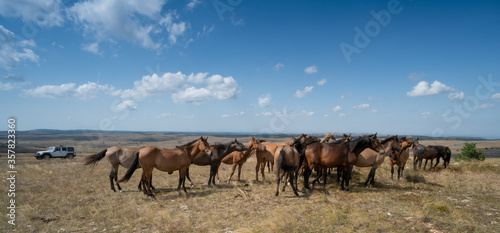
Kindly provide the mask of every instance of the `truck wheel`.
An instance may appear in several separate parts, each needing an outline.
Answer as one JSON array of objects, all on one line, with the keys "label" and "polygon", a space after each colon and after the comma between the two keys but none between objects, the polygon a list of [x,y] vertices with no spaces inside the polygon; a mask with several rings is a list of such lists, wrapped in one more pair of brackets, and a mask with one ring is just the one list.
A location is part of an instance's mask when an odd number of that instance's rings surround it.
[{"label": "truck wheel", "polygon": [[50,155],[46,154],[44,154],[42,158],[45,159],[50,159]]},{"label": "truck wheel", "polygon": [[74,157],[74,154],[68,154],[66,157],[66,158],[71,159],[75,158]]}]

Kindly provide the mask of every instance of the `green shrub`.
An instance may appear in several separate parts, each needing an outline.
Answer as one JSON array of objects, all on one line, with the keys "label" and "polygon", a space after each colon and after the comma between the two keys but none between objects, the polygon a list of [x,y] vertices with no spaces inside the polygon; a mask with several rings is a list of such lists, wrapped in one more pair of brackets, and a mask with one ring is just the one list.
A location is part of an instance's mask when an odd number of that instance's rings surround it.
[{"label": "green shrub", "polygon": [[472,143],[466,142],[462,148],[460,153],[457,156],[457,160],[478,160],[482,161],[485,160],[485,155],[482,151],[476,150],[476,143]]}]

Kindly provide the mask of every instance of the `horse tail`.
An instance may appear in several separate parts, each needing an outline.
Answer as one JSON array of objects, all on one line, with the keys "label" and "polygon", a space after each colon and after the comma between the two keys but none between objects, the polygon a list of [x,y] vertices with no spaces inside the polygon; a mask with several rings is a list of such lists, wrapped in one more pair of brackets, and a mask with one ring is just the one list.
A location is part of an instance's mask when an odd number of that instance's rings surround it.
[{"label": "horse tail", "polygon": [[84,164],[87,165],[91,165],[91,167],[92,167],[96,166],[99,161],[103,158],[105,157],[107,150],[108,149],[104,149],[104,150],[98,153],[88,156],[84,158]]},{"label": "horse tail", "polygon": [[277,159],[277,160],[278,169],[281,169],[285,171],[292,171],[296,169],[297,167],[294,165],[290,165],[286,164],[285,157],[286,152],[282,149],[281,149],[280,153]]},{"label": "horse tail", "polygon": [[121,179],[116,182],[118,183],[127,182],[131,177],[137,168],[139,164],[139,152],[137,152],[134,157],[134,159],[130,167],[125,174]]}]

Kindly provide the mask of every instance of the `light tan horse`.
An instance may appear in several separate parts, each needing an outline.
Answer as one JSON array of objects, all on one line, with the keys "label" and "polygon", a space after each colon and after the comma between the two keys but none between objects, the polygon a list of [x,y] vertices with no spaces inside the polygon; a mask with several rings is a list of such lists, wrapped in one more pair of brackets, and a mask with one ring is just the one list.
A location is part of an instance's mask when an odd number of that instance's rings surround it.
[{"label": "light tan horse", "polygon": [[185,193],[187,193],[185,186],[185,180],[187,171],[192,161],[202,150],[209,155],[211,155],[211,150],[206,138],[201,137],[198,139],[172,149],[168,149],[151,146],[142,147],[135,156],[134,160],[124,177],[119,180],[118,183],[128,181],[140,163],[143,169],[141,180],[145,194],[154,198],[154,196],[150,188],[144,185],[150,181],[152,174],[154,168],[164,172],[171,172],[179,170],[179,182],[177,190],[180,190],[181,184]]},{"label": "light tan horse", "polygon": [[[111,147],[103,150],[96,154],[90,155],[84,158],[84,165],[89,165],[92,167],[96,166],[100,160],[106,157],[111,165],[111,170],[109,175],[111,188],[112,191],[116,192],[113,180],[116,182],[118,177],[118,169],[120,165],[125,168],[128,169],[132,163],[134,156],[139,150],[140,148],[117,147]],[[119,191],[122,192],[120,185],[117,182],[116,185]],[[139,182],[138,188],[141,189],[141,182]],[[152,185],[151,187],[154,191],[155,188]]]},{"label": "light tan horse", "polygon": [[394,153],[399,153],[401,150],[400,142],[397,135],[395,136],[390,136],[380,142],[384,150],[382,154],[372,149],[368,148],[362,151],[357,160],[354,166],[361,167],[372,167],[365,183],[366,188],[370,185],[374,185],[374,179],[376,170],[384,161],[385,157]]},{"label": "light tan horse", "polygon": [[402,175],[403,177],[403,172],[405,168],[406,163],[409,157],[409,152],[412,145],[412,139],[404,137],[400,139],[401,143],[401,149],[399,153],[397,155],[395,160],[393,157],[388,157],[390,158],[391,174],[391,179],[393,179],[394,171],[394,165],[398,165],[398,181]]},{"label": "light tan horse", "polygon": [[[238,167],[238,181],[240,180],[241,172],[242,165],[246,162],[249,156],[254,152],[256,153],[260,151],[266,150],[266,147],[262,145],[262,143],[254,137],[252,137],[252,138],[249,142],[244,145],[249,148],[250,148],[250,150],[241,152],[237,151],[231,153],[226,156],[221,160],[225,164],[232,165],[232,170],[230,175],[227,181],[227,183],[229,183],[235,171],[236,167]],[[218,180],[218,176],[217,174],[217,178]]]}]

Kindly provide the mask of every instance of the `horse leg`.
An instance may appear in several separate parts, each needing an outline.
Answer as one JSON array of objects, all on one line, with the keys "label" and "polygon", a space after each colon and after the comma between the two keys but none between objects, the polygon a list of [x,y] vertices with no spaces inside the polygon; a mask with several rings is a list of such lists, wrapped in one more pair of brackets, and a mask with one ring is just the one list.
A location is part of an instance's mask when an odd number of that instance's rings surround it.
[{"label": "horse leg", "polygon": [[306,165],[304,172],[303,171],[304,179],[304,188],[306,189],[310,189],[310,187],[308,183],[309,178],[310,174],[310,172],[311,172],[309,167],[307,166]]},{"label": "horse leg", "polygon": [[337,167],[336,170],[337,168],[337,183],[340,182],[342,174],[342,172],[341,167]]},{"label": "horse leg", "polygon": [[[114,172],[112,168],[109,175],[110,181],[111,189],[113,192],[117,192],[116,191],[114,187],[114,181],[113,183],[114,177]],[[118,183],[117,184],[118,186]]]},{"label": "horse leg", "polygon": [[400,165],[398,168],[398,181],[400,178],[401,175],[402,177],[402,168]]},{"label": "horse leg", "polygon": [[[392,164],[391,167],[391,181],[393,179],[394,169],[394,164]],[[399,179],[399,169],[398,171],[398,181]]]},{"label": "horse leg", "polygon": [[297,188],[294,184],[293,181],[295,177],[294,176],[293,172],[291,172],[289,177],[290,179],[290,184],[292,187],[292,189],[295,195],[298,196],[299,196]]},{"label": "horse leg", "polygon": [[[187,168],[186,173],[185,179],[186,177],[189,181],[191,186],[194,186],[194,184],[191,180],[189,176],[189,168]],[[185,180],[184,181],[185,183]]]},{"label": "horse leg", "polygon": [[179,170],[179,182],[177,190],[180,191],[180,188],[182,184],[182,187],[185,193],[187,194],[187,191],[185,187],[185,182],[188,171],[189,168],[185,168],[187,169],[183,169]]},{"label": "horse leg", "polygon": [[241,173],[242,165],[244,164],[239,164],[238,167],[238,181],[240,181]]},{"label": "horse leg", "polygon": [[265,163],[263,163],[260,169],[261,170],[261,174],[263,179],[264,182],[265,180],[265,176],[264,172],[265,168]]},{"label": "horse leg", "polygon": [[289,172],[286,172],[286,174],[281,175],[281,179],[284,183],[282,188],[282,192],[284,192],[287,185],[289,181]]},{"label": "horse leg", "polygon": [[232,167],[232,170],[230,175],[227,181],[227,183],[230,183],[230,181],[235,171],[236,167],[238,164],[234,163]]},{"label": "horse leg", "polygon": [[275,194],[275,196],[278,196],[279,194],[279,188],[281,177],[280,179],[280,175],[279,168],[277,172],[276,171],[277,182],[277,186]]},{"label": "horse leg", "polygon": [[260,167],[260,163],[262,163],[258,160],[257,159],[256,168],[255,166],[256,176],[256,181],[258,181],[258,172]]},{"label": "horse leg", "polygon": [[371,168],[373,169],[373,173],[371,179],[370,185],[374,186],[374,181],[376,170],[378,168]]}]

